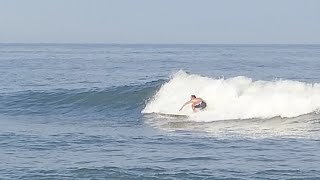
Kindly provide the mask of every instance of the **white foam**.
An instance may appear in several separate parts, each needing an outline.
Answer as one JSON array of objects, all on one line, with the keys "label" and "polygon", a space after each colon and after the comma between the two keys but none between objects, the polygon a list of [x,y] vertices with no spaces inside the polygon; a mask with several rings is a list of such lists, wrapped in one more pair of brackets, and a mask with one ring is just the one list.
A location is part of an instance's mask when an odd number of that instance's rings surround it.
[{"label": "white foam", "polygon": [[[147,104],[141,113],[155,113],[188,115],[192,117],[191,119],[197,121],[208,121],[232,119],[265,118],[269,118],[278,116],[283,117],[295,117],[303,114],[307,114],[315,111],[320,108],[320,84],[312,84],[296,81],[288,80],[266,81],[254,81],[249,78],[241,76],[228,79],[215,79],[187,73],[183,71],[179,71],[173,75],[170,81],[164,84],[156,94]],[[195,95],[202,98],[207,102],[207,106],[206,110],[198,113],[193,113],[189,106],[185,107],[182,112],[178,111],[183,104],[188,101],[191,94]]]}]

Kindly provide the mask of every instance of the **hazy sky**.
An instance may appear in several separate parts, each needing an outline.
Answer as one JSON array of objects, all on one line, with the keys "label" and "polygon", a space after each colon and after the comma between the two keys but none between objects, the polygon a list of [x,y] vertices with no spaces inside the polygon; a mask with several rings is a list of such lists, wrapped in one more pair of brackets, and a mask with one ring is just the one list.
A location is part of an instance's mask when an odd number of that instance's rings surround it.
[{"label": "hazy sky", "polygon": [[61,43],[65,42],[74,43],[307,43],[320,44],[320,0],[0,0],[0,42],[5,43],[9,42],[38,43]]}]

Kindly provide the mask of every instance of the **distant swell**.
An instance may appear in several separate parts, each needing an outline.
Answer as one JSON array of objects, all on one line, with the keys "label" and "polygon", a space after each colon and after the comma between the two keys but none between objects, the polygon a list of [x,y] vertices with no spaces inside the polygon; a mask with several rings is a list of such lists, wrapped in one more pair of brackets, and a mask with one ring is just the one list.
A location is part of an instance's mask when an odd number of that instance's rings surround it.
[{"label": "distant swell", "polygon": [[158,81],[150,82],[145,84],[128,86],[113,87],[106,89],[64,90],[40,91],[27,91],[10,94],[4,94],[0,95],[0,113],[15,115],[24,114],[43,114],[58,113],[62,114],[69,113],[93,113],[104,112],[105,114],[108,112],[123,113],[124,111],[142,107],[147,99],[153,95],[156,90],[164,81],[159,79]]},{"label": "distant swell", "polygon": [[[314,112],[320,108],[320,84],[311,84],[297,81],[287,80],[263,81],[254,81],[249,78],[241,76],[228,79],[215,79],[186,73],[181,70],[172,76],[171,80],[163,85],[153,98],[147,104],[142,113],[180,114],[191,116],[194,121],[209,121],[231,119],[266,118],[270,118],[278,116],[283,117],[293,117]],[[205,111],[198,113],[193,113],[189,106],[185,108],[181,113],[177,110],[188,100],[191,94],[198,95],[207,101],[208,106]]]}]

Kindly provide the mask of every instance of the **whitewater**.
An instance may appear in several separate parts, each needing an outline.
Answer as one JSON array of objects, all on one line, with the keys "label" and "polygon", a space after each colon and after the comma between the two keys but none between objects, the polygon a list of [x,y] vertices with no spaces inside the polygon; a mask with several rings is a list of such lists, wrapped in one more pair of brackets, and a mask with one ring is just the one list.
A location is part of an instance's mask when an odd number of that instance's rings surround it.
[{"label": "whitewater", "polygon": [[[290,80],[286,80],[280,79],[271,81],[255,80],[248,77],[240,76],[226,79],[222,78],[214,78],[206,77],[195,74],[190,74],[180,70],[173,75],[169,81],[162,85],[155,95],[147,104],[141,113],[155,113],[181,115],[188,115],[190,120],[199,121],[208,121],[238,119],[264,118],[270,118],[279,116],[285,118],[291,118],[310,113],[315,112],[320,108],[320,84],[316,83],[308,83]],[[194,113],[191,108],[185,107],[180,113],[178,110],[188,99],[193,94],[202,98],[206,101],[208,105],[206,109],[200,112]]]}]

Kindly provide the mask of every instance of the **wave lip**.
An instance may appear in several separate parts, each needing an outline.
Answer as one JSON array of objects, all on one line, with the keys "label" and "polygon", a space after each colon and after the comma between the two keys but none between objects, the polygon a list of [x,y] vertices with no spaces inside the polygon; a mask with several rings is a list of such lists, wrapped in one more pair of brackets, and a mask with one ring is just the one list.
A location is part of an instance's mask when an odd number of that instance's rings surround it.
[{"label": "wave lip", "polygon": [[[289,118],[317,111],[320,107],[320,84],[317,83],[313,84],[297,81],[287,80],[263,81],[264,80],[254,81],[249,77],[240,76],[227,79],[216,79],[192,74],[188,74],[181,70],[172,76],[171,80],[163,85],[156,94],[147,104],[141,113],[153,113],[187,115],[196,121],[208,121],[234,119],[267,118],[277,117],[277,116]],[[193,113],[191,109],[187,107],[181,112],[178,111],[185,101],[187,101],[192,93],[202,98],[207,102],[208,106],[205,111],[198,113]]]}]

